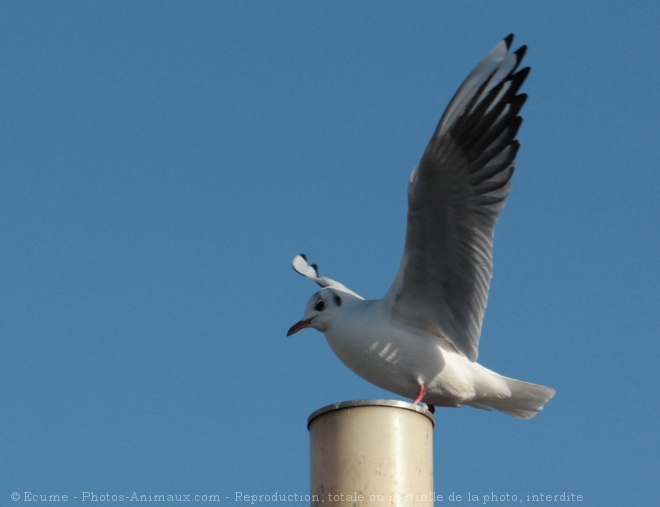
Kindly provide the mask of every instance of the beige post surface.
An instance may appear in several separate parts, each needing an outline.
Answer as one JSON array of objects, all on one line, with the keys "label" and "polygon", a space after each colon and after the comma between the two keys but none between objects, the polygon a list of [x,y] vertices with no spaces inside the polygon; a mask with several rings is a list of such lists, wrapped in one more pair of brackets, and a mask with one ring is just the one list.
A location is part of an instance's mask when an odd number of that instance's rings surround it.
[{"label": "beige post surface", "polygon": [[310,434],[312,506],[353,507],[411,506],[430,507],[434,505],[433,480],[433,415],[425,408],[401,401],[387,400],[357,400],[330,405],[313,412],[308,419],[308,427]]}]

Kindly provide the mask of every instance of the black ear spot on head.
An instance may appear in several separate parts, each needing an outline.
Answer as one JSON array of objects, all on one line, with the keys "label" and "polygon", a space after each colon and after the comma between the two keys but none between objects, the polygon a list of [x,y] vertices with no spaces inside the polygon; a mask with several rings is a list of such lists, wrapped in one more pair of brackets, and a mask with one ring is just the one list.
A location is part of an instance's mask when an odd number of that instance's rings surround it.
[{"label": "black ear spot on head", "polygon": [[334,298],[333,296],[334,301],[337,306],[341,306],[342,302],[340,295],[334,294]]}]

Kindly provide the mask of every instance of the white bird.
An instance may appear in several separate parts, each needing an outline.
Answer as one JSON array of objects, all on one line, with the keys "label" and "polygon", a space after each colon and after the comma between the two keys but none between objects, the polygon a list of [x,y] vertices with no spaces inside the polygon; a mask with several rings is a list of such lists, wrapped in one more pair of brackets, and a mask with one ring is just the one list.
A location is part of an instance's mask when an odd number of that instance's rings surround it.
[{"label": "white bird", "polygon": [[551,388],[504,377],[477,363],[478,346],[492,272],[492,248],[495,225],[510,189],[519,142],[514,139],[522,120],[518,114],[527,96],[518,92],[529,71],[529,67],[517,70],[527,46],[509,53],[514,35],[509,35],[492,49],[465,80],[447,107],[419,163],[409,177],[407,229],[403,256],[397,276],[385,297],[379,300],[366,300],[336,281],[318,275],[317,265],[310,265],[302,254],[293,260],[293,269],[324,287],[309,299],[302,319],[290,328],[287,336],[309,327],[321,331],[340,360],[357,375],[384,389],[429,405],[456,407],[466,405],[488,410],[492,408],[522,419],[532,418],[556,392]]}]

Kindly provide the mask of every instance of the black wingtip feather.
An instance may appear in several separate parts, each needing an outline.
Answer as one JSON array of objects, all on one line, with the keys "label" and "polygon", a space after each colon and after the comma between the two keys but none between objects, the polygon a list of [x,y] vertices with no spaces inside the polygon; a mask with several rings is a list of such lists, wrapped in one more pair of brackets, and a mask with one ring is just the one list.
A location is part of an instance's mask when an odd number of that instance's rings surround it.
[{"label": "black wingtip feather", "polygon": [[517,61],[520,62],[523,58],[525,56],[527,49],[527,45],[523,45],[517,49],[514,53],[517,57]]},{"label": "black wingtip feather", "polygon": [[511,101],[510,104],[510,116],[517,116],[525,103],[528,97],[528,95],[524,93],[516,95]]},{"label": "black wingtip feather", "polygon": [[512,75],[512,79],[519,80],[521,85],[528,76],[531,71],[531,67],[528,66],[521,69],[514,74]]},{"label": "black wingtip feather", "polygon": [[514,34],[512,33],[505,37],[504,40],[507,46],[507,49],[510,49],[512,43],[514,38]]},{"label": "black wingtip feather", "polygon": [[517,115],[520,111],[525,103],[528,97],[527,93],[523,93],[516,95],[516,96],[512,102],[511,101],[512,114]]}]

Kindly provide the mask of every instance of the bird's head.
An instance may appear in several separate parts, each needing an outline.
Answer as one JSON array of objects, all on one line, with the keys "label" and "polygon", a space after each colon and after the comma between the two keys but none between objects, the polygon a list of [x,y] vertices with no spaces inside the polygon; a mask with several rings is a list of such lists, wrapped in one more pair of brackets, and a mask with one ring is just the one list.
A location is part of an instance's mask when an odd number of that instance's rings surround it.
[{"label": "bird's head", "polygon": [[312,295],[308,302],[302,319],[291,327],[287,333],[287,337],[307,327],[311,327],[324,333],[328,328],[332,320],[337,314],[341,308],[346,297],[350,295],[334,288],[325,288]]}]

